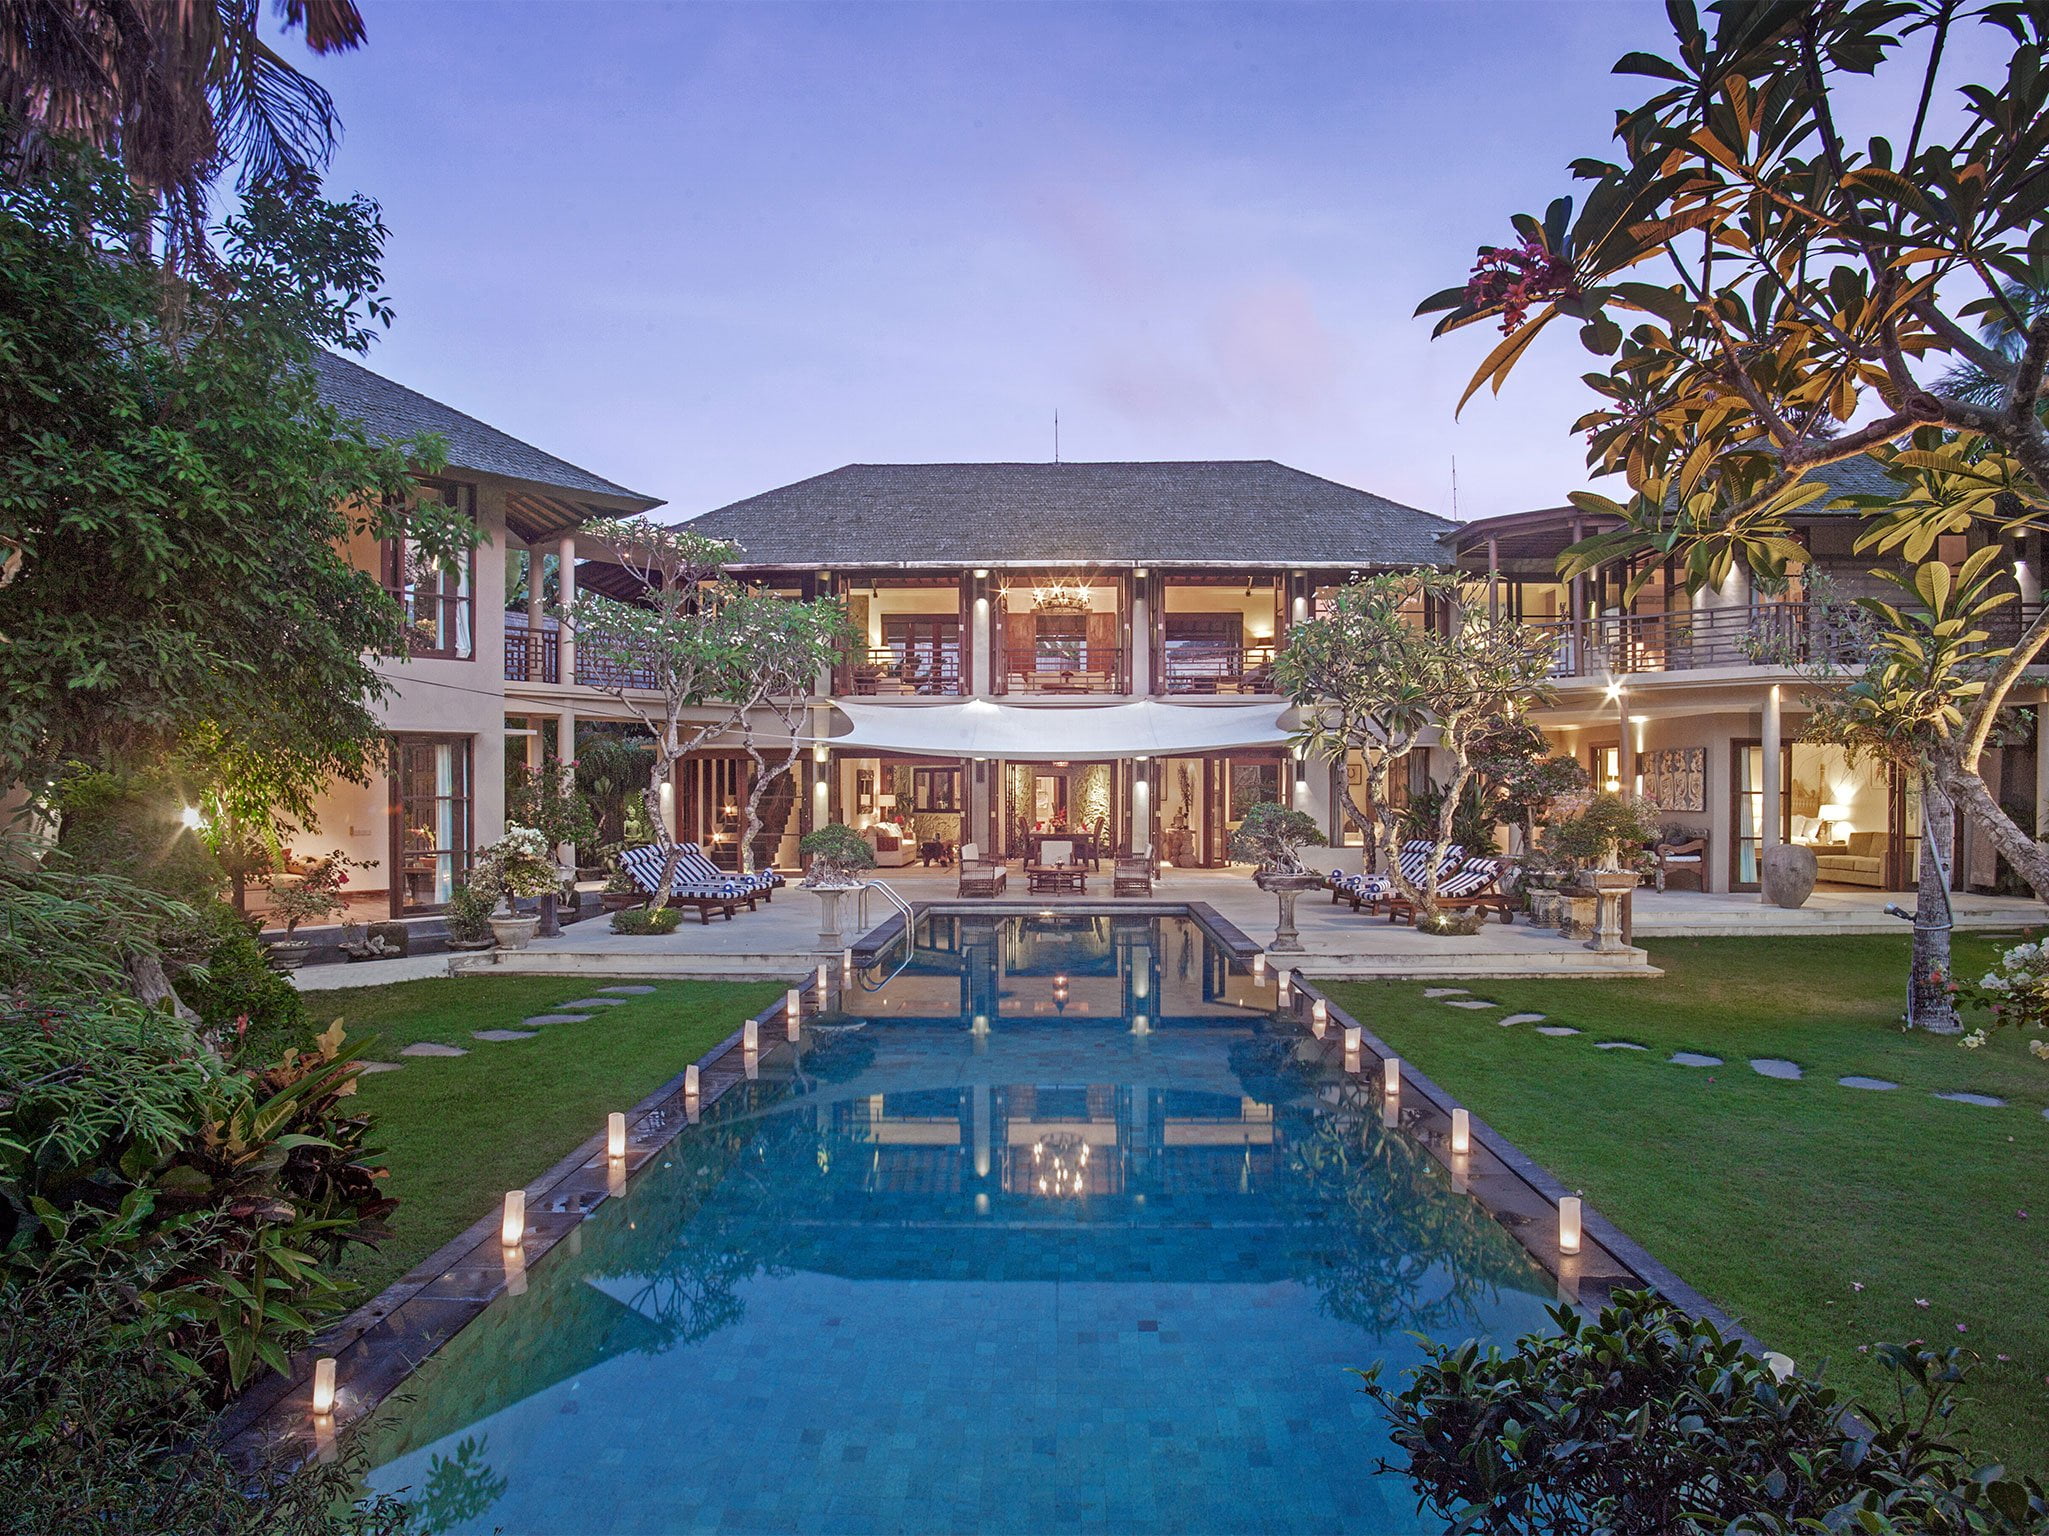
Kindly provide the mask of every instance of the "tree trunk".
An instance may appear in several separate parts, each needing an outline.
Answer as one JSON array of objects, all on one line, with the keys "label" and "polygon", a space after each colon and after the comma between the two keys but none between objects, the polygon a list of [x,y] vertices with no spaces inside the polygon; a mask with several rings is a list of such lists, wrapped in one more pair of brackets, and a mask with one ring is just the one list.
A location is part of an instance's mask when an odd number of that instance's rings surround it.
[{"label": "tree trunk", "polygon": [[1932,774],[1923,774],[1921,791],[1922,829],[1910,972],[1908,1021],[1911,1026],[1946,1035],[1962,1032],[1950,993],[1952,917],[1947,876],[1952,867],[1955,820],[1953,803]]},{"label": "tree trunk", "polygon": [[122,960],[135,996],[147,1006],[153,1009],[165,1007],[182,1022],[195,1025],[199,1022],[198,1015],[180,1000],[170,983],[157,956],[130,951],[123,954]]},{"label": "tree trunk", "polygon": [[667,906],[673,885],[675,870],[680,860],[680,850],[671,828],[662,813],[661,790],[671,770],[673,762],[658,749],[650,768],[648,785],[642,790],[643,808],[658,845],[668,850],[661,881],[650,902],[650,908],[658,909]]},{"label": "tree trunk", "polygon": [[1947,802],[1959,806],[1985,829],[1997,849],[2040,900],[2049,901],[2049,845],[2035,839],[2012,821],[1991,793],[1981,776],[1952,761],[1939,759],[1932,765],[1934,777],[1939,778]]},{"label": "tree trunk", "polygon": [[745,748],[755,770],[746,805],[742,836],[741,869],[748,874],[753,872],[755,842],[762,824],[758,808],[768,789],[779,779],[792,771],[801,753],[792,728],[790,748],[780,764],[770,769],[763,754],[759,753],[750,739]]}]

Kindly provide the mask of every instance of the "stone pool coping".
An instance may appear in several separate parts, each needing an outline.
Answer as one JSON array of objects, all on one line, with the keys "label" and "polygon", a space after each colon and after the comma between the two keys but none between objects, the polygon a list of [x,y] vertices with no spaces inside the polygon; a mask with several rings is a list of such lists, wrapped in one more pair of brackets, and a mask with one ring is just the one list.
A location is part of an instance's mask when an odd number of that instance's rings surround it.
[{"label": "stone pool coping", "polygon": [[[707,1050],[698,1060],[699,1092],[693,1101],[684,1094],[689,1067],[627,1110],[628,1152],[616,1165],[606,1155],[603,1127],[527,1185],[525,1240],[510,1253],[499,1244],[500,1213],[493,1209],[372,1299],[332,1324],[290,1360],[291,1371],[253,1383],[224,1409],[215,1424],[215,1438],[234,1462],[250,1470],[331,1455],[342,1431],[376,1411],[433,1353],[504,1295],[524,1292],[527,1273],[609,1199],[623,1196],[630,1182],[731,1087],[757,1076],[764,1061],[788,1049],[786,997],[755,1013],[760,1044],[750,1073],[743,1046],[745,1024]],[[1450,1150],[1450,1122],[1458,1100],[1404,1060],[1398,1104],[1387,1105],[1381,1064],[1394,1051],[1313,982],[1268,955],[1267,986],[1289,978],[1289,1004],[1274,1007],[1343,1066],[1345,1032],[1358,1027],[1362,1046],[1356,1082],[1381,1099],[1383,1123],[1400,1129],[1449,1171],[1454,1188],[1475,1198],[1557,1282],[1560,1300],[1596,1308],[1617,1288],[1649,1288],[1758,1353],[1763,1345],[1591,1206],[1583,1204],[1581,1252],[1569,1256],[1558,1251],[1556,1212],[1558,1198],[1575,1193],[1477,1116],[1470,1118],[1471,1152],[1457,1159]],[[1241,966],[1267,952],[1206,902],[1062,903],[1058,915],[1189,917]],[[961,903],[917,902],[909,915],[1035,915],[1049,909],[1027,901]],[[874,965],[902,936],[906,917],[895,913],[856,941],[848,952],[854,966]],[[823,990],[815,971],[793,986],[806,1016],[830,1006],[833,985],[846,985],[846,967],[828,963]],[[310,1412],[313,1362],[329,1355],[337,1361],[335,1413],[320,1421]],[[1327,1026],[1319,1042],[1309,1022],[1315,1001],[1326,1005]]]}]

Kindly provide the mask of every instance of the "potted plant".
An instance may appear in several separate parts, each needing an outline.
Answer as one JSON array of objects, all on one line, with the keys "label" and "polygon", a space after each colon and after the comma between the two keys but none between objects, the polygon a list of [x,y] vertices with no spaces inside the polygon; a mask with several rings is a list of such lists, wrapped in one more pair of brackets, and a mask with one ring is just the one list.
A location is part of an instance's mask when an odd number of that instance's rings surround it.
[{"label": "potted plant", "polygon": [[[577,789],[576,763],[560,764],[550,761],[537,771],[515,764],[507,802],[508,832],[522,827],[537,832],[550,852],[561,847],[589,847],[597,843],[598,831],[588,799]],[[564,884],[577,878],[573,866],[564,871],[558,866],[558,876],[548,890],[537,893],[540,905],[538,934],[549,938],[561,933],[557,903]]]},{"label": "potted plant", "polygon": [[457,887],[444,912],[446,942],[451,949],[468,951],[490,949],[495,943],[490,917],[497,901],[497,892],[478,888],[473,878]]},{"label": "potted plant", "polygon": [[1279,907],[1276,937],[1270,948],[1282,952],[1299,952],[1302,948],[1294,916],[1295,901],[1302,892],[1317,888],[1324,877],[1302,864],[1297,851],[1304,846],[1324,846],[1327,841],[1310,815],[1269,801],[1251,806],[1231,836],[1230,851],[1234,859],[1255,864],[1254,880],[1261,888],[1276,895]]},{"label": "potted plant", "polygon": [[266,882],[268,912],[264,921],[282,921],[286,937],[268,945],[268,956],[279,969],[293,970],[303,963],[310,950],[310,942],[296,938],[296,931],[302,924],[330,919],[346,911],[347,903],[340,889],[348,883],[348,870],[371,867],[372,861],[355,861],[337,850],[324,858],[312,861],[298,874],[273,874]]},{"label": "potted plant", "polygon": [[836,952],[843,946],[840,928],[840,898],[845,892],[860,887],[859,873],[875,866],[874,849],[850,827],[834,822],[805,835],[799,842],[799,852],[810,859],[803,885],[817,894],[821,902],[820,951]]},{"label": "potted plant", "polygon": [[1659,826],[1649,807],[1633,798],[1606,791],[1589,797],[1580,812],[1546,828],[1545,850],[1575,871],[1572,896],[1593,906],[1592,913],[1575,912],[1568,936],[1587,938],[1590,948],[1620,948],[1620,900],[1641,881],[1646,854],[1645,845],[1656,838]]},{"label": "potted plant", "polygon": [[525,948],[534,936],[540,918],[518,914],[511,904],[516,898],[536,898],[560,892],[561,878],[545,835],[535,828],[508,825],[505,836],[480,852],[478,863],[485,888],[495,892],[506,904],[505,914],[492,913],[488,921],[498,946],[509,949]]},{"label": "potted plant", "polygon": [[607,855],[608,873],[600,894],[600,905],[603,912],[612,913],[639,905],[646,898],[620,860],[618,850]]}]

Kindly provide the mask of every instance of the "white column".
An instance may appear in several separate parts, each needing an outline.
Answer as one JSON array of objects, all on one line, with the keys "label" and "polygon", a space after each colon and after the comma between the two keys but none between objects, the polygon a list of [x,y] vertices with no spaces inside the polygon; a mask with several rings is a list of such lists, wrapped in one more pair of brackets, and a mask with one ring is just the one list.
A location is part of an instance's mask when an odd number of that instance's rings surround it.
[{"label": "white column", "polygon": [[528,542],[527,580],[525,594],[525,602],[528,628],[531,632],[539,633],[542,622],[545,552],[544,546],[537,540]]},{"label": "white column", "polygon": [[970,628],[971,674],[968,680],[969,690],[974,697],[988,697],[993,691],[994,639],[993,635],[992,606],[986,574],[977,571],[973,584],[974,595],[970,604],[969,620]]},{"label": "white column", "polygon": [[1633,795],[1635,786],[1635,744],[1629,710],[1629,695],[1626,688],[1622,688],[1617,695],[1619,726],[1617,768],[1619,792],[1625,795]]},{"label": "white column", "polygon": [[1135,852],[1152,845],[1152,810],[1150,788],[1150,762],[1144,758],[1137,758],[1131,761],[1130,800],[1128,808],[1128,845]]},{"label": "white column", "polygon": [[1769,900],[1762,888],[1761,869],[1763,852],[1778,845],[1781,820],[1781,685],[1773,684],[1768,688],[1761,723],[1761,796],[1762,804],[1759,831],[1760,865],[1760,901]]},{"label": "white column", "polygon": [[[575,562],[576,558],[576,537],[573,532],[562,536],[559,545],[559,605],[566,610],[572,608],[576,600]],[[575,682],[575,639],[573,629],[565,623],[558,635],[559,680],[566,686]]]},{"label": "white column", "polygon": [[1151,674],[1152,646],[1152,614],[1147,592],[1149,577],[1147,570],[1134,572],[1128,631],[1131,653],[1128,673],[1132,694],[1139,696],[1150,694],[1153,686]]},{"label": "white column", "polygon": [[[577,716],[573,711],[564,710],[556,718],[556,771],[566,774],[570,771],[566,766],[574,761],[576,753],[575,744]],[[572,866],[576,863],[577,851],[574,844],[566,843],[557,847],[557,858],[562,864]]]}]

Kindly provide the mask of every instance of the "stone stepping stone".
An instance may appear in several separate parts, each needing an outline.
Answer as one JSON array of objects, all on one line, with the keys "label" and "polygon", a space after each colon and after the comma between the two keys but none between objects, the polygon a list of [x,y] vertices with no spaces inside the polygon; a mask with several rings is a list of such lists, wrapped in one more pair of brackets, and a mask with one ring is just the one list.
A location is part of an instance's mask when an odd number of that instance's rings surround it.
[{"label": "stone stepping stone", "polygon": [[1560,1025],[1542,1025],[1537,1028],[1536,1032],[1542,1035],[1550,1037],[1564,1037],[1577,1035],[1582,1032],[1575,1027]]},{"label": "stone stepping stone", "polygon": [[359,1068],[360,1075],[367,1075],[401,1070],[401,1064],[396,1062],[376,1061],[366,1061]]},{"label": "stone stepping stone", "polygon": [[540,1026],[563,1023],[588,1021],[590,1014],[550,1013],[527,1017],[521,1021],[523,1026]]},{"label": "stone stepping stone", "polygon": [[1892,1091],[1899,1087],[1898,1083],[1888,1080],[1860,1075],[1841,1076],[1837,1081],[1839,1086],[1858,1090],[1873,1091]]},{"label": "stone stepping stone", "polygon": [[1755,1058],[1748,1061],[1752,1070],[1766,1077],[1781,1080],[1800,1080],[1803,1074],[1802,1069],[1796,1062],[1778,1058]]},{"label": "stone stepping stone", "polygon": [[1998,1097],[1980,1093],[1964,1091],[1937,1093],[1932,1096],[1941,1100],[1966,1104],[1982,1107],[2005,1107],[2006,1100]]},{"label": "stone stepping stone", "polygon": [[1688,1051],[1681,1051],[1673,1054],[1669,1059],[1671,1063],[1687,1067],[1715,1067],[1723,1064],[1722,1058],[1706,1054]]},{"label": "stone stepping stone", "polygon": [[536,1037],[536,1032],[510,1029],[491,1029],[472,1032],[472,1038],[482,1041],[497,1043],[532,1039]]},{"label": "stone stepping stone", "polygon": [[1447,1006],[1468,1010],[1491,1009],[1501,1006],[1497,1003],[1487,1000],[1471,998],[1449,999],[1445,1000]]},{"label": "stone stepping stone", "polygon": [[425,1057],[459,1057],[468,1054],[467,1049],[435,1042],[416,1042],[401,1049],[400,1054],[404,1056]]},{"label": "stone stepping stone", "polygon": [[559,1006],[564,1009],[585,1009],[596,1007],[623,1006],[627,1000],[621,997],[594,996],[571,1000]]},{"label": "stone stepping stone", "polygon": [[1615,1040],[1597,1042],[1595,1048],[1603,1050],[1613,1050],[1646,1051],[1646,1046],[1632,1042]]},{"label": "stone stepping stone", "polygon": [[1469,995],[1469,989],[1454,987],[1431,987],[1424,989],[1422,994],[1424,998],[1432,1000]]},{"label": "stone stepping stone", "polygon": [[1541,1013],[1526,1013],[1509,1014],[1496,1022],[1505,1027],[1523,1024],[1541,1023],[1547,1016]]},{"label": "stone stepping stone", "polygon": [[655,987],[647,985],[618,985],[598,989],[600,993],[621,996],[636,996],[652,994],[656,991]]}]

